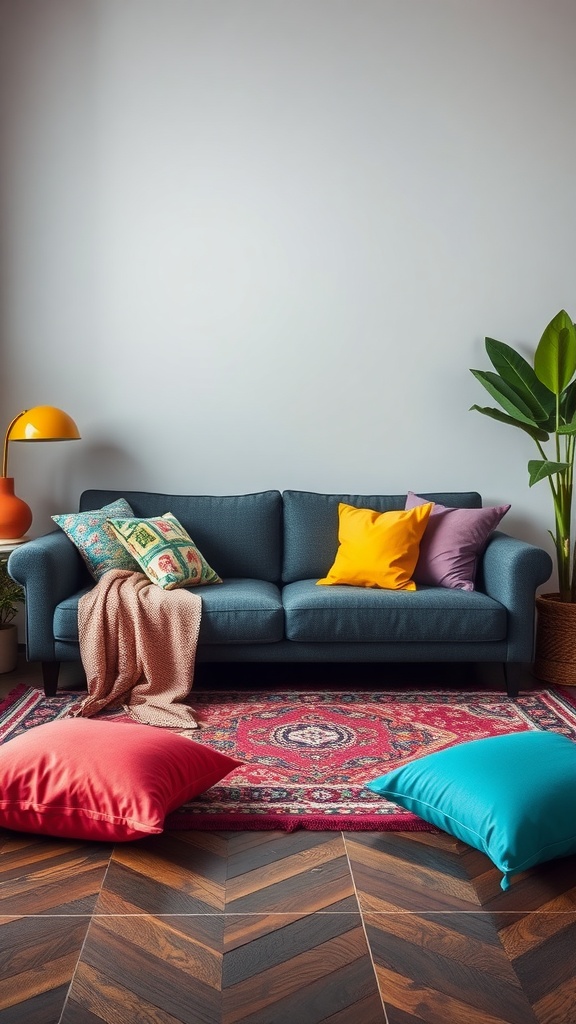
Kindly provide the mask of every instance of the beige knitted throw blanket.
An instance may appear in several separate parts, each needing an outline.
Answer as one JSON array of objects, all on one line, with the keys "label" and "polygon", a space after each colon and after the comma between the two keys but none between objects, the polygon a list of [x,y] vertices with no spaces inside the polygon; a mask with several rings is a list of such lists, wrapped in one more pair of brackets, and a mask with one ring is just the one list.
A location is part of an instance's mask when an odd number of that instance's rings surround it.
[{"label": "beige knitted throw blanket", "polygon": [[91,590],[80,599],[78,614],[80,653],[87,680],[88,694],[75,714],[89,718],[104,709],[122,708],[139,723],[172,727],[181,730],[198,728],[190,708],[184,703],[192,686],[202,606],[200,595],[180,589],[166,591],[154,584],[142,573],[125,570],[113,570],[106,573]]}]

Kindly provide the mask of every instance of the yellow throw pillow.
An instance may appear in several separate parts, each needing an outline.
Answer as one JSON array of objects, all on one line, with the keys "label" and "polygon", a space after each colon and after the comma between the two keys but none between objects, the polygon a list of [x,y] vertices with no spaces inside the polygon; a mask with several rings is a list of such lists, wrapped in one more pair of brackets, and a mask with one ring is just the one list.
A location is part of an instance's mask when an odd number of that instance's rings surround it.
[{"label": "yellow throw pillow", "polygon": [[327,576],[316,582],[327,585],[340,584],[397,590],[415,590],[416,586],[412,578],[419,556],[419,548],[433,505],[428,503],[407,511],[397,511],[379,512],[338,503],[339,527],[338,533],[339,545],[334,562]]}]

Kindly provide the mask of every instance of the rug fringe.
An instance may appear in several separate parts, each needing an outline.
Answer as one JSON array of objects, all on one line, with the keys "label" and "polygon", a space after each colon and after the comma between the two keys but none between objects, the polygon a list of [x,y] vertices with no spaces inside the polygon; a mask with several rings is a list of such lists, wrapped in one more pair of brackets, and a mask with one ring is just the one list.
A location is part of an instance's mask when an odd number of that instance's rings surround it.
[{"label": "rug fringe", "polygon": [[351,817],[339,815],[331,815],[325,818],[285,815],[261,815],[239,814],[234,820],[230,815],[179,813],[175,810],[165,819],[165,831],[192,830],[212,830],[221,831],[252,830],[292,832],[302,829],[318,831],[402,831],[439,833],[439,829],[420,819],[416,819],[411,815],[397,815],[364,817],[361,821],[356,821]]}]

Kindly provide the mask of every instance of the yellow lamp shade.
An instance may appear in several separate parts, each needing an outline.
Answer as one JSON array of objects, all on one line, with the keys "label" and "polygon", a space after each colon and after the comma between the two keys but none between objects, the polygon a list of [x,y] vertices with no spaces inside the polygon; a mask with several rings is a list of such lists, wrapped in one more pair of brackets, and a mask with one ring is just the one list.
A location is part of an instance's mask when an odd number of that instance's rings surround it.
[{"label": "yellow lamp shade", "polygon": [[14,441],[39,441],[80,439],[80,434],[76,424],[70,416],[62,410],[52,406],[40,405],[31,408],[20,414],[11,427],[7,440]]}]

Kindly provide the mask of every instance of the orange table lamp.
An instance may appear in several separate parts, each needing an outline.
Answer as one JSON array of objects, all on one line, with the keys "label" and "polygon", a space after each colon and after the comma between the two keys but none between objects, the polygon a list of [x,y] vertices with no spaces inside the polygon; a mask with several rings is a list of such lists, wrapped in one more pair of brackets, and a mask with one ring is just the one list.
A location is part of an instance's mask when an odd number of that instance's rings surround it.
[{"label": "orange table lamp", "polygon": [[69,415],[58,408],[44,405],[22,411],[12,420],[7,429],[4,442],[2,468],[0,479],[0,543],[8,544],[22,541],[32,522],[32,513],[30,507],[14,494],[14,478],[7,476],[8,447],[9,441],[54,441],[80,439],[80,435],[77,425]]}]

